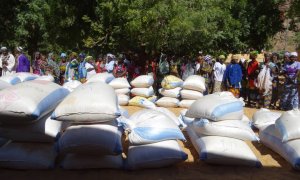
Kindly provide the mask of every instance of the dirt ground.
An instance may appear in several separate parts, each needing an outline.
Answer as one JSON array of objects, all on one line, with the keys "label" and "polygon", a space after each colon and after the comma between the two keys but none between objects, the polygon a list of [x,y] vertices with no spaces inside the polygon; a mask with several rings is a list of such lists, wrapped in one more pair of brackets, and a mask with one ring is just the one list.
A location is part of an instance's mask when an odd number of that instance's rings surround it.
[{"label": "dirt ground", "polygon": [[[181,144],[188,155],[188,159],[184,162],[171,167],[156,169],[151,169],[135,171],[130,172],[121,170],[109,170],[105,169],[95,170],[84,170],[76,171],[64,170],[57,168],[55,170],[37,171],[27,171],[0,169],[0,180],[17,179],[25,180],[26,179],[34,180],[39,179],[45,180],[46,179],[52,179],[59,180],[57,179],[72,180],[79,179],[83,180],[106,179],[112,180],[117,179],[137,179],[141,180],[154,179],[217,179],[274,179],[300,179],[300,173],[292,169],[291,165],[280,156],[261,144],[257,143],[248,143],[252,150],[263,164],[263,168],[258,168],[234,166],[226,166],[210,165],[198,160],[198,154],[187,137],[187,142]],[[245,114],[250,118],[251,118],[256,109],[245,108]],[[141,109],[137,107],[125,107],[129,112],[131,114]],[[179,115],[181,108],[171,108],[170,110]]]}]

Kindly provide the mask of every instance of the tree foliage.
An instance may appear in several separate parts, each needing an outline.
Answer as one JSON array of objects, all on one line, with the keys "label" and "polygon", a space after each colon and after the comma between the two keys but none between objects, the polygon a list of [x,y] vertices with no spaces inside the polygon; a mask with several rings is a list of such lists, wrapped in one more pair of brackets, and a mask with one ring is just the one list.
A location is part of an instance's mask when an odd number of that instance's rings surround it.
[{"label": "tree foliage", "polygon": [[52,0],[3,0],[1,4],[3,8],[0,12],[0,43],[8,46],[23,45],[31,52],[38,50],[44,51],[54,50],[58,51],[67,50],[85,50],[94,53],[124,51],[145,51],[149,54],[154,52],[165,51],[181,55],[194,53],[200,50],[210,53],[221,53],[244,51],[250,47],[259,49],[268,48],[268,40],[275,34],[282,29],[278,7],[281,1],[277,0],[241,0],[237,1],[231,0],[224,1],[220,0],[99,0],[62,0],[58,1]]}]

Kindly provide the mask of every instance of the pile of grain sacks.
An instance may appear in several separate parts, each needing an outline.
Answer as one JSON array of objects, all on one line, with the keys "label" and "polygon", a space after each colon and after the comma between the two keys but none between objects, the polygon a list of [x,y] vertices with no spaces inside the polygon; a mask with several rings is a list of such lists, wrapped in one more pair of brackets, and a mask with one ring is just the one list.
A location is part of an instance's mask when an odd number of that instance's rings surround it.
[{"label": "pile of grain sacks", "polygon": [[94,83],[89,83],[81,85],[69,95],[60,103],[52,114],[52,118],[56,120],[66,122],[70,124],[59,138],[57,147],[60,154],[63,158],[60,164],[61,167],[67,169],[103,168],[122,168],[123,160],[121,155],[122,151],[122,145],[121,141],[122,131],[117,125],[116,118],[121,115],[119,110],[117,97],[113,88],[105,83],[99,82]]},{"label": "pile of grain sacks", "polygon": [[131,82],[131,86],[132,84],[133,88],[131,91],[131,95],[134,97],[129,101],[129,105],[133,106],[137,106],[147,108],[155,108],[155,104],[156,98],[153,87],[152,88],[154,81],[153,76],[149,75],[142,75],[140,76],[139,76],[132,81]]},{"label": "pile of grain sacks", "polygon": [[52,112],[60,101],[66,97],[69,92],[60,86],[51,82],[33,80],[35,81],[24,82],[0,91],[0,136],[12,140],[0,148],[0,167],[18,169],[44,169],[53,168],[55,164],[56,152],[54,148],[54,144],[64,127],[63,123],[58,121],[52,120],[50,116]]},{"label": "pile of grain sacks", "polygon": [[187,159],[187,154],[183,151],[178,142],[178,140],[185,140],[184,136],[179,128],[172,118],[166,114],[160,111],[151,109],[144,109],[133,114],[129,119],[123,118],[119,118],[118,120],[128,134],[128,137],[130,144],[128,151],[125,168],[131,170],[149,168],[156,168],[163,167],[175,164],[183,161]]},{"label": "pile of grain sacks", "polygon": [[259,136],[262,143],[274,151],[279,154],[291,164],[296,170],[300,170],[300,116],[300,112],[297,108],[297,110],[293,110],[285,112],[278,118],[278,113],[264,110],[265,111],[259,111],[254,114],[253,118],[257,121],[260,119],[266,119],[267,116],[268,121],[264,120],[260,122],[265,122],[263,126],[259,126]]},{"label": "pile of grain sacks", "polygon": [[230,92],[224,92],[220,93],[217,93],[205,96],[194,103],[192,105],[187,111],[185,116],[192,118],[196,118],[188,124],[187,132],[196,150],[198,151],[200,159],[208,163],[230,165],[243,165],[259,167],[262,166],[260,162],[248,146],[245,141],[257,141],[258,139],[252,130],[249,124],[249,120],[242,120],[245,119],[243,112],[243,102],[236,98]]},{"label": "pile of grain sacks", "polygon": [[198,75],[193,75],[191,76],[190,76],[184,81],[183,86],[183,90],[180,92],[182,100],[180,101],[179,106],[182,108],[188,108],[197,100],[203,97],[203,93],[206,89],[205,84],[205,79],[202,77]]},{"label": "pile of grain sacks", "polygon": [[129,83],[126,78],[114,78],[109,84],[110,86],[114,88],[116,95],[117,93],[118,101],[119,105],[125,106],[129,104],[128,103],[130,98],[130,89],[131,87]]},{"label": "pile of grain sacks", "polygon": [[162,88],[158,90],[160,91],[159,92],[163,97],[161,98],[156,102],[157,106],[163,107],[167,107],[171,108],[172,107],[174,108],[179,106],[179,102],[180,92],[182,88],[180,87],[183,85],[183,81],[179,78],[175,76],[171,75],[167,75],[162,81],[161,84]]}]

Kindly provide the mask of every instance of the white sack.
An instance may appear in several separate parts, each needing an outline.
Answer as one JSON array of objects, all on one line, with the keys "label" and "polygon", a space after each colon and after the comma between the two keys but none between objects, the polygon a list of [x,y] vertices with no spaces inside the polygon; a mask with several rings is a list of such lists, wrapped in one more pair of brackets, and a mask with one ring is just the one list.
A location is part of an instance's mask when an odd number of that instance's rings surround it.
[{"label": "white sack", "polygon": [[115,89],[115,93],[118,95],[122,94],[125,95],[129,95],[130,91],[130,89],[128,88],[124,88],[120,89]]},{"label": "white sack", "polygon": [[134,113],[129,119],[121,118],[123,117],[118,118],[119,124],[121,124],[125,130],[129,132],[128,136],[130,143],[134,145],[143,144],[153,143],[161,141],[170,140],[174,140],[178,139],[181,140],[185,140],[185,138],[181,131],[178,127],[176,123],[168,116],[161,112],[154,110],[149,109],[145,109]]},{"label": "white sack", "polygon": [[252,119],[252,123],[256,128],[260,129],[266,126],[273,124],[275,124],[275,121],[280,117],[282,113],[278,112],[273,112],[267,109],[263,109],[263,108],[258,111],[256,111],[253,115]]},{"label": "white sack", "polygon": [[43,75],[45,76],[40,76],[35,79],[35,80],[39,80],[53,82],[55,81],[54,77],[51,75]]},{"label": "white sack", "polygon": [[173,108],[178,107],[179,103],[179,100],[175,98],[167,97],[163,97],[159,99],[156,103],[157,106],[169,108]]},{"label": "white sack", "polygon": [[23,124],[30,123],[45,115],[51,111],[53,111],[60,101],[64,99],[68,94],[69,92],[65,89],[58,85],[54,83],[45,81],[30,81],[15,85],[0,91],[0,122],[8,124]]},{"label": "white sack", "polygon": [[134,88],[131,90],[131,94],[133,94],[135,96],[139,96],[148,98],[149,97],[153,96],[154,94],[154,90],[152,86],[148,88]]},{"label": "white sack", "polygon": [[17,169],[21,169],[25,170],[30,169],[50,169],[54,168],[56,156],[56,152],[55,151],[52,143],[24,143],[15,142],[7,144],[3,147],[0,148],[0,167],[4,168]]},{"label": "white sack", "polygon": [[130,101],[129,99],[129,106],[136,106],[145,108],[149,109],[153,109],[156,108],[156,105],[152,102],[146,98],[144,97],[137,96],[133,97]]},{"label": "white sack", "polygon": [[276,127],[279,131],[281,135],[282,139],[283,143],[284,142],[295,139],[300,139],[300,112],[297,108],[297,110],[293,110],[285,112],[277,119],[275,123]]},{"label": "white sack", "polygon": [[165,114],[167,116],[174,121],[177,125],[178,126],[182,125],[181,124],[179,120],[178,121],[178,117],[176,117],[176,115],[172,112],[166,108],[162,107],[156,107],[154,110],[158,111]]},{"label": "white sack", "polygon": [[129,102],[129,98],[130,99],[128,95],[120,94],[116,97],[118,97],[118,102],[120,106],[127,106]]},{"label": "white sack", "polygon": [[15,76],[19,78],[21,81],[21,82],[30,81],[35,79],[39,77],[38,75],[26,72],[18,72],[20,73],[16,73]]},{"label": "white sack", "polygon": [[242,140],[247,141],[257,141],[259,140],[249,125],[249,124],[244,122],[240,120],[229,120],[216,122],[210,121],[206,119],[197,119],[193,122],[192,126],[197,135],[199,136],[203,135],[216,136],[228,137]]},{"label": "white sack", "polygon": [[111,121],[120,116],[117,97],[115,93],[113,88],[106,84],[101,82],[91,83],[84,84],[80,86],[71,93],[59,104],[55,110],[52,115],[52,119],[63,121],[70,121],[74,123],[91,123]]},{"label": "white sack", "polygon": [[50,114],[47,115],[38,119],[39,120],[33,123],[20,125],[4,125],[0,126],[0,136],[5,137],[14,141],[25,142],[53,142],[57,139],[59,135],[67,126],[67,124],[60,121],[53,120],[50,118]]},{"label": "white sack", "polygon": [[180,111],[180,114],[178,118],[181,123],[182,121],[185,125],[186,126],[192,124],[195,119],[196,118],[191,118],[186,116],[187,109],[184,109]]},{"label": "white sack", "polygon": [[152,86],[154,82],[153,76],[147,75],[143,75],[136,77],[132,82],[131,80],[131,85],[136,88],[146,88]]},{"label": "white sack", "polygon": [[244,141],[232,138],[216,136],[203,136],[201,137],[197,136],[195,132],[188,126],[187,131],[192,143],[199,154],[200,159],[208,163],[214,164],[229,165],[237,165],[261,167],[262,166],[260,162],[248,146]]},{"label": "white sack", "polygon": [[106,168],[113,169],[121,169],[123,166],[123,162],[122,155],[114,156],[109,155],[103,156],[92,155],[86,154],[67,154],[64,158],[60,165],[63,169],[108,169]]},{"label": "white sack", "polygon": [[19,77],[12,75],[6,75],[8,76],[4,76],[0,77],[0,80],[8,83],[12,85],[14,85],[20,83],[21,81]]},{"label": "white sack", "polygon": [[162,88],[167,89],[173,89],[177,87],[181,87],[183,83],[183,81],[179,78],[173,75],[169,75],[165,77],[164,78],[161,83]]},{"label": "white sack", "polygon": [[69,92],[73,92],[76,88],[82,85],[82,83],[80,81],[76,80],[71,80],[63,84],[63,88],[67,89]]},{"label": "white sack", "polygon": [[134,146],[130,146],[128,151],[127,164],[127,169],[134,170],[138,169],[153,168],[159,168],[168,166],[182,162],[186,160],[188,156],[187,155],[182,149],[176,140],[171,140],[167,141],[164,141],[156,143],[144,145]]},{"label": "white sack", "polygon": [[300,170],[300,139],[288,141],[289,142],[282,142],[280,133],[279,132],[276,128],[274,124],[268,126],[259,132],[259,137],[262,143],[280,155],[290,163],[295,169]]},{"label": "white sack", "polygon": [[112,73],[108,73],[107,72],[103,73],[98,73],[94,75],[86,81],[88,82],[86,83],[99,82],[103,82],[107,84],[111,82],[114,78],[114,77]]},{"label": "white sack", "polygon": [[179,103],[179,107],[184,108],[190,108],[190,106],[197,100],[181,100]]},{"label": "white sack", "polygon": [[181,96],[182,99],[195,100],[199,99],[203,97],[203,94],[200,92],[192,90],[184,90],[186,89],[183,90],[180,92]]},{"label": "white sack", "polygon": [[214,121],[229,120],[241,120],[243,116],[243,107],[244,103],[238,99],[233,96],[230,92],[223,92],[219,93],[216,93],[205,96],[199,99],[195,102],[192,105],[189,109],[186,114],[186,116],[193,118],[206,118]]},{"label": "white sack", "polygon": [[202,77],[198,75],[193,75],[191,76],[190,76],[185,80],[183,84],[183,88],[186,89],[202,92],[204,92],[206,90],[205,83],[205,79]]},{"label": "white sack", "polygon": [[0,90],[2,90],[11,86],[12,86],[12,85],[4,81],[0,80]]},{"label": "white sack", "polygon": [[181,89],[182,89],[181,87],[177,87],[173,89],[162,89],[164,88],[159,89],[159,93],[162,95],[166,97],[179,98]]},{"label": "white sack", "polygon": [[116,78],[112,80],[109,84],[111,86],[115,89],[130,88],[130,85],[126,78]]},{"label": "white sack", "polygon": [[77,125],[73,125],[67,128],[64,133],[60,137],[58,142],[59,146],[59,151],[62,153],[78,153],[83,154],[106,155],[117,155],[122,153],[122,148],[121,137],[122,133],[121,128],[118,128],[116,120],[105,124]]}]

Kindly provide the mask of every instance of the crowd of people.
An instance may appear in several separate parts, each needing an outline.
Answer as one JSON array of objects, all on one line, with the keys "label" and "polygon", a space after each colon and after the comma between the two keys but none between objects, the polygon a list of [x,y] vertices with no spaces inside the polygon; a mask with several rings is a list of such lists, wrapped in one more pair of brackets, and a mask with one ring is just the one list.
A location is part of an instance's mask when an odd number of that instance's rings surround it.
[{"label": "crowd of people", "polygon": [[215,58],[209,55],[204,55],[201,51],[194,59],[188,56],[178,57],[164,54],[148,59],[142,58],[136,54],[129,54],[123,53],[116,56],[112,54],[100,55],[96,58],[82,53],[78,54],[75,52],[68,53],[62,52],[59,56],[51,52],[47,56],[38,52],[34,53],[34,57],[31,62],[23,52],[23,47],[16,47],[12,54],[6,47],[2,47],[0,58],[0,76],[10,75],[16,72],[31,72],[38,75],[52,75],[57,83],[62,85],[66,82],[72,80],[77,80],[83,83],[88,79],[95,74],[104,72],[111,73],[116,77],[122,77],[127,78],[129,82],[133,79],[140,75],[153,75],[155,82],[154,87],[157,92],[160,87],[160,83],[165,76],[172,75],[179,77],[184,80],[193,75],[199,75],[204,77],[207,89],[205,94],[223,91],[230,91],[237,97],[243,97],[249,107],[289,110],[299,108],[300,72],[300,65],[297,52],[285,52],[283,58],[277,53],[265,52],[262,64],[257,61],[258,51],[250,51],[250,57],[248,60],[238,55],[232,55],[230,63],[225,64],[226,55],[220,55]]}]

